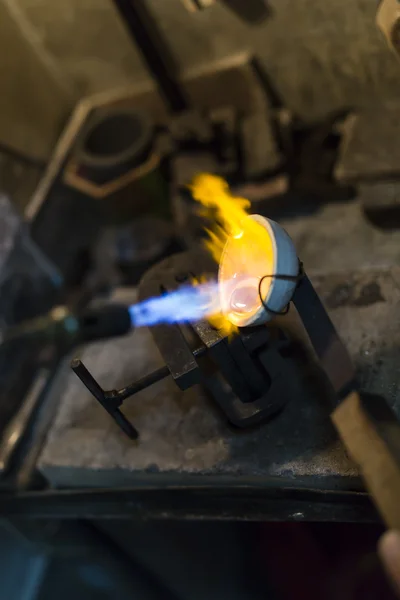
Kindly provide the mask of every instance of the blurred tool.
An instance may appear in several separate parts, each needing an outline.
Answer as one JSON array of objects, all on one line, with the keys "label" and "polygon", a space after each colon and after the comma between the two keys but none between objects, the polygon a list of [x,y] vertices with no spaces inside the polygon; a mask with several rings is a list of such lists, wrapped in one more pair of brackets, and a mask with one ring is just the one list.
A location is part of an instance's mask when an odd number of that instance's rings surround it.
[{"label": "blurred tool", "polygon": [[86,309],[80,312],[75,313],[66,306],[57,306],[44,316],[29,320],[10,328],[3,333],[2,343],[7,344],[17,340],[32,338],[62,345],[71,346],[82,343],[115,336],[123,335],[130,331],[132,324],[128,307],[116,304]]},{"label": "blurred tool", "polygon": [[400,53],[400,4],[398,0],[382,0],[379,6],[377,14],[377,23],[382,32],[385,36],[389,45],[398,56]]}]

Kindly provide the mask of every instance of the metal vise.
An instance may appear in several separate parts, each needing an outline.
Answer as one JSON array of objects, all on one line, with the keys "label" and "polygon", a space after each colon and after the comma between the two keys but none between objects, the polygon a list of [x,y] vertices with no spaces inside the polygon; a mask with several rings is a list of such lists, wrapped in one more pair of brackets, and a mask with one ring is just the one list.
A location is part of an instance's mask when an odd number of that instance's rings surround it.
[{"label": "metal vise", "polygon": [[[236,426],[243,427],[254,424],[271,416],[283,408],[290,396],[290,387],[292,363],[281,355],[281,351],[288,345],[288,341],[281,330],[276,327],[259,327],[243,329],[232,340],[222,335],[204,319],[188,325],[156,325],[151,330],[154,340],[172,376],[180,389],[185,390],[195,384],[201,384],[206,387],[229,420]],[[215,265],[200,249],[171,256],[153,267],[143,277],[139,289],[139,300],[145,299],[169,291],[206,273],[215,272]]]}]

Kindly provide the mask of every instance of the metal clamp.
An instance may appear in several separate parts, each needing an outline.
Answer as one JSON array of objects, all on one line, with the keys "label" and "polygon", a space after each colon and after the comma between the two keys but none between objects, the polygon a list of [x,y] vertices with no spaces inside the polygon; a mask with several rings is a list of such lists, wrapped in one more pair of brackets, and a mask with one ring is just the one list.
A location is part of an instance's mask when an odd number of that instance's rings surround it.
[{"label": "metal clamp", "polygon": [[[289,389],[291,361],[282,359],[279,343],[274,340],[270,330],[265,327],[244,329],[230,341],[206,321],[198,321],[187,326],[171,325],[159,325],[152,328],[151,332],[155,342],[177,385],[183,390],[198,382],[204,385],[211,393],[230,421],[237,426],[244,427],[267,418],[281,409],[290,396]],[[215,265],[203,251],[195,250],[171,256],[150,269],[145,275],[140,284],[139,295],[141,299],[158,295],[163,291],[172,291],[184,282],[215,270]],[[209,361],[200,363],[195,359],[202,349]]]}]

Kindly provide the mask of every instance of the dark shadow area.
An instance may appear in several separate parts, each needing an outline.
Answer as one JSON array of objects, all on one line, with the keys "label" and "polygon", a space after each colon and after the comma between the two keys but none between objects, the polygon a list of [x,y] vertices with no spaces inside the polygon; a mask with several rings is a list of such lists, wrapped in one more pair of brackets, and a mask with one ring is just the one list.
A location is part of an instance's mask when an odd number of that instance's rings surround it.
[{"label": "dark shadow area", "polygon": [[232,600],[254,600],[266,598],[273,600],[389,600],[395,599],[376,554],[376,547],[383,528],[375,525],[304,523],[251,523],[171,521],[137,522],[131,520],[69,521],[31,521],[18,520],[11,523],[3,521],[0,530],[0,552],[3,567],[0,574],[1,593],[9,600],[50,600],[54,598],[84,600],[136,599],[141,600],[218,600],[223,597]]}]

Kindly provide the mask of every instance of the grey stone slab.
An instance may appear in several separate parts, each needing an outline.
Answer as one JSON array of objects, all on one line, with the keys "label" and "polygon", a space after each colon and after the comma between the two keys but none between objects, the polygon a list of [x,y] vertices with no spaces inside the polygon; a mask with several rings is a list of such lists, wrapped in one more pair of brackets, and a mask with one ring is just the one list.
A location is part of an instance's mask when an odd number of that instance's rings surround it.
[{"label": "grey stone slab", "polygon": [[[83,485],[87,475],[92,482],[96,479],[98,484],[107,481],[109,471],[120,471],[121,475],[148,470],[179,471],[184,469],[190,472],[212,469],[227,457],[227,447],[220,435],[223,424],[216,414],[216,410],[197,387],[183,394],[171,379],[163,381],[140,393],[124,404],[124,411],[141,433],[140,441],[136,443],[129,441],[104,411],[83,387],[80,381],[66,367],[64,381],[59,384],[62,389],[60,397],[60,409],[40,460],[40,469],[51,478],[66,475],[69,480],[68,471],[81,470],[78,485]],[[81,358],[104,387],[120,386],[142,376],[161,365],[161,359],[148,330],[142,329],[124,338],[91,345],[82,350]]]},{"label": "grey stone slab", "polygon": [[[241,431],[232,428],[210,399],[197,387],[181,393],[171,379],[164,380],[127,401],[124,410],[141,432],[140,440],[135,444],[125,437],[66,366],[60,376],[61,384],[52,392],[59,396],[59,410],[39,460],[39,468],[54,486],[93,486],[140,485],[148,473],[161,473],[177,477],[186,474],[211,473],[222,477],[279,476],[295,478],[340,476],[352,478],[357,473],[339,441],[329,419],[331,405],[309,386],[310,373],[296,383],[296,393],[283,412],[272,421],[254,429]],[[400,297],[400,231],[384,232],[375,228],[364,219],[359,204],[355,203],[328,205],[315,214],[283,223],[295,243],[307,271],[313,280],[354,359],[365,390],[383,394],[400,413],[400,398],[397,392],[400,375],[398,364],[400,349],[400,321],[398,308]],[[81,355],[88,367],[106,388],[121,386],[134,379],[142,376],[161,365],[161,358],[148,330],[138,330],[128,337],[90,345],[83,349]],[[294,336],[300,335],[292,310],[284,322]]]}]

